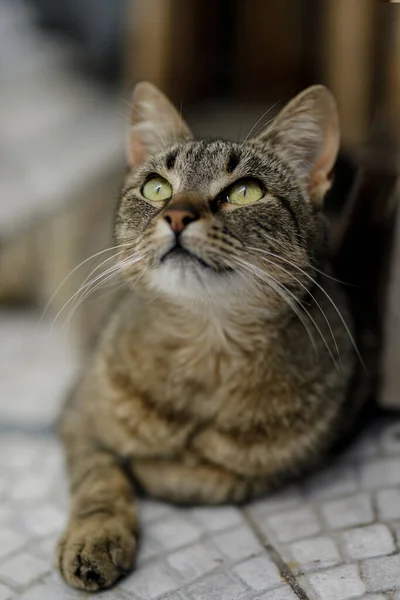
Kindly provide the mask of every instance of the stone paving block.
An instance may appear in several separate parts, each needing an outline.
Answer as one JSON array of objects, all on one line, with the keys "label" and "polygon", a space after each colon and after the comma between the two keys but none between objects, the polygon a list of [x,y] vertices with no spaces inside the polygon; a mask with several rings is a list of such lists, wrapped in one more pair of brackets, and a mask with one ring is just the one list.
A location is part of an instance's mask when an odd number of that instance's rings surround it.
[{"label": "stone paving block", "polygon": [[293,543],[290,547],[291,553],[295,562],[298,563],[302,570],[309,570],[329,567],[333,566],[341,562],[341,557],[336,544],[333,539],[326,537],[319,537],[300,541]]},{"label": "stone paving block", "polygon": [[400,454],[400,424],[396,422],[388,426],[383,430],[381,438],[381,443],[384,451],[389,454]]},{"label": "stone paving block", "polygon": [[146,498],[146,501],[139,501],[139,511],[141,522],[146,523],[156,520],[160,518],[170,516],[172,512],[171,507],[167,504],[158,501],[151,498]]},{"label": "stone paving block", "polygon": [[361,573],[364,581],[369,591],[383,591],[400,588],[400,555],[371,559],[370,559],[361,564]]},{"label": "stone paving block", "polygon": [[252,531],[245,525],[244,525],[228,531],[214,536],[213,541],[217,548],[228,558],[232,561],[235,562],[254,556],[262,552],[263,549],[260,543]]},{"label": "stone paving block", "polygon": [[285,585],[287,586],[277,589],[275,589],[259,596],[257,596],[257,600],[298,600],[298,597],[289,586]]},{"label": "stone paving block", "polygon": [[165,549],[149,535],[144,535],[140,540],[137,556],[137,564],[140,566],[150,560],[155,558],[163,553]]},{"label": "stone paving block", "polygon": [[355,468],[351,466],[345,467],[339,465],[321,471],[306,480],[305,487],[304,485],[307,496],[314,500],[320,500],[331,499],[352,494],[358,491],[358,485]]},{"label": "stone paving block", "polygon": [[[82,592],[68,586],[59,573],[58,569],[54,569],[51,573],[41,580],[39,584],[33,584],[27,585],[27,591],[35,589],[36,585],[41,589],[42,584],[44,589],[48,590],[48,596],[49,600],[52,598],[55,600],[83,600],[82,596]],[[115,588],[112,591],[116,597],[111,600],[125,600],[121,592]],[[106,597],[101,600],[109,600],[111,599]],[[111,592],[103,592],[105,596]],[[131,600],[136,600],[133,596]]]},{"label": "stone paving block", "polygon": [[42,557],[46,560],[53,562],[55,554],[56,546],[58,540],[58,536],[50,536],[49,538],[31,541],[30,545],[28,547],[28,551],[30,550],[30,546],[32,546],[31,552],[36,556]]},{"label": "stone paving block", "polygon": [[14,501],[27,503],[46,500],[50,492],[53,481],[53,477],[44,477],[37,473],[25,473],[23,477],[17,479],[11,487],[9,495],[11,500]]},{"label": "stone paving block", "polygon": [[393,553],[396,549],[391,531],[384,524],[376,524],[370,526],[353,529],[342,534],[344,551],[350,559],[358,560],[386,555]]},{"label": "stone paving block", "polygon": [[182,592],[178,592],[176,593],[166,595],[168,596],[164,596],[163,595],[162,600],[188,600],[188,596]]},{"label": "stone paving block", "polygon": [[268,517],[267,522],[274,532],[279,540],[283,542],[288,542],[317,534],[321,529],[320,524],[312,508],[306,506],[293,510]]},{"label": "stone paving block", "polygon": [[[22,594],[23,595],[18,596],[18,600],[73,600],[74,598],[78,599],[78,591],[71,590],[59,588],[56,588],[46,583],[42,583],[44,584],[35,585],[30,588]],[[117,600],[117,595],[114,591],[114,600]],[[102,600],[106,600],[104,597]]]},{"label": "stone paving block", "polygon": [[173,550],[185,545],[192,543],[198,540],[202,532],[200,528],[186,518],[178,516],[174,516],[167,519],[163,519],[149,525],[147,528],[149,535],[166,550]]},{"label": "stone paving block", "polygon": [[0,600],[9,600],[12,598],[13,594],[13,593],[9,588],[4,585],[0,584]]},{"label": "stone paving block", "polygon": [[127,577],[119,586],[121,590],[130,594],[135,594],[144,600],[154,600],[170,592],[177,590],[179,586],[177,582],[163,564],[157,564],[152,566],[140,568]]},{"label": "stone paving block", "polygon": [[258,499],[249,503],[247,510],[256,516],[260,516],[271,513],[280,512],[286,509],[291,509],[304,502],[304,495],[301,489],[298,486],[292,485],[276,493],[268,495],[264,498]]},{"label": "stone paving block", "polygon": [[13,511],[12,511],[10,506],[0,505],[0,525],[5,528],[6,528],[12,519],[13,515]]},{"label": "stone paving block", "polygon": [[324,503],[321,508],[323,516],[330,527],[337,529],[371,523],[374,519],[371,500],[367,494],[359,494],[343,499]]},{"label": "stone paving block", "polygon": [[0,579],[3,581],[20,586],[28,584],[51,570],[52,564],[26,553],[21,553],[0,563]]},{"label": "stone paving block", "polygon": [[366,591],[365,586],[360,576],[357,566],[353,565],[345,565],[323,572],[315,572],[307,576],[308,581],[320,600],[349,600],[361,597]]},{"label": "stone paving block", "polygon": [[236,507],[224,506],[223,507],[209,508],[197,507],[191,511],[191,514],[194,519],[201,524],[202,528],[208,531],[221,531],[230,527],[241,524],[243,521],[240,511]]},{"label": "stone paving block", "polygon": [[26,537],[10,528],[0,528],[0,560],[5,557],[22,548],[26,542]]},{"label": "stone paving block", "polygon": [[44,536],[55,533],[61,534],[66,524],[67,518],[66,512],[49,503],[46,504],[42,504],[36,507],[23,510],[20,513],[21,522],[28,531],[34,535],[39,536]]},{"label": "stone paving block", "polygon": [[396,488],[391,489],[384,489],[377,492],[376,500],[378,513],[379,518],[385,521],[400,519],[400,489]]},{"label": "stone paving block", "polygon": [[243,597],[243,593],[245,592],[245,586],[238,581],[234,580],[224,573],[220,573],[217,575],[210,576],[193,585],[188,588],[189,595],[192,600],[237,600]]},{"label": "stone paving block", "polygon": [[396,457],[389,457],[387,458],[379,458],[365,462],[361,469],[361,484],[367,489],[373,489],[381,487],[388,487],[395,486],[400,484],[400,460]]},{"label": "stone paving block", "polygon": [[380,434],[380,427],[370,426],[366,431],[356,438],[349,448],[345,452],[342,457],[342,459],[346,464],[348,461],[359,460],[372,459],[380,453],[380,442],[379,438]]},{"label": "stone paving block", "polygon": [[397,543],[397,547],[400,548],[400,521],[394,521],[396,522],[391,522],[390,525],[391,530],[394,532],[396,541]]},{"label": "stone paving block", "polygon": [[275,588],[280,586],[284,583],[276,566],[267,556],[260,556],[258,557],[252,558],[236,566],[232,571],[236,575],[251,589],[258,591],[263,591]]},{"label": "stone paving block", "polygon": [[218,568],[224,561],[220,552],[209,543],[203,543],[194,545],[175,552],[167,557],[167,564],[174,569],[185,582],[189,582]]}]

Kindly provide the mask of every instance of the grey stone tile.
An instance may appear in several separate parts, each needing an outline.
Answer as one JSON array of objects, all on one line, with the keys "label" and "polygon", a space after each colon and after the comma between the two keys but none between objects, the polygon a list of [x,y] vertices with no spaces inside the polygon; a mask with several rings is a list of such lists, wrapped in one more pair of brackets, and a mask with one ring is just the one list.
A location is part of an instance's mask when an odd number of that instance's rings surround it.
[{"label": "grey stone tile", "polygon": [[276,566],[266,555],[251,558],[235,567],[232,572],[236,575],[251,589],[258,591],[263,591],[275,588],[280,586],[284,583]]},{"label": "grey stone tile", "polygon": [[224,506],[215,508],[203,507],[199,507],[192,510],[191,514],[195,520],[201,524],[202,528],[208,531],[221,531],[242,523],[243,519],[238,508],[231,506]]},{"label": "grey stone tile", "polygon": [[393,520],[400,519],[400,489],[396,488],[390,489],[383,489],[378,491],[376,495],[376,501],[378,513],[379,518],[385,521],[389,521]]},{"label": "grey stone tile", "polygon": [[311,506],[304,506],[290,511],[267,517],[266,521],[281,542],[288,542],[315,535],[320,531],[321,527],[317,517]]},{"label": "grey stone tile", "polygon": [[182,592],[178,591],[180,592],[170,594],[166,594],[168,595],[162,597],[162,600],[188,600],[188,596]]},{"label": "grey stone tile", "polygon": [[120,585],[120,589],[126,592],[135,594],[140,598],[144,600],[154,600],[168,593],[176,590],[179,586],[177,582],[170,572],[165,567],[162,563],[147,567],[143,567],[127,577]]},{"label": "grey stone tile", "polygon": [[365,585],[361,579],[357,566],[353,565],[345,565],[327,571],[312,573],[307,576],[308,581],[320,600],[349,600],[361,597],[366,591]]},{"label": "grey stone tile", "polygon": [[329,502],[325,502],[322,506],[322,513],[328,525],[335,529],[350,527],[371,523],[374,519],[371,499],[368,494],[359,494],[345,498]]},{"label": "grey stone tile", "polygon": [[245,525],[244,525],[214,536],[213,541],[217,548],[229,559],[234,562],[254,556],[260,553],[263,549],[260,543],[252,531]]},{"label": "grey stone tile", "polygon": [[141,521],[144,523],[148,523],[156,520],[161,518],[169,516],[172,512],[171,508],[168,504],[154,500],[149,498],[144,501],[139,501],[139,510]]},{"label": "grey stone tile", "polygon": [[377,592],[400,588],[400,555],[371,559],[370,559],[361,564],[361,570],[362,577],[367,587],[368,591]]},{"label": "grey stone tile", "polygon": [[16,555],[4,561],[0,564],[0,580],[19,586],[28,585],[51,570],[52,565],[40,558],[35,557],[25,552]]},{"label": "grey stone tile", "polygon": [[162,547],[166,550],[173,550],[198,540],[202,532],[200,527],[182,517],[175,515],[167,519],[163,519],[149,525],[148,530],[149,535]]},{"label": "grey stone tile", "polygon": [[306,481],[305,488],[307,496],[314,500],[322,500],[331,499],[352,494],[358,491],[358,484],[355,467],[339,465],[322,471],[313,476]]},{"label": "grey stone tile", "polygon": [[293,559],[299,565],[301,569],[305,571],[330,567],[335,565],[341,562],[341,557],[337,545],[333,539],[327,536],[321,536],[321,537],[298,541],[291,544],[290,548]]},{"label": "grey stone tile", "polygon": [[21,522],[28,532],[36,536],[46,536],[52,534],[61,534],[62,531],[66,524],[67,518],[66,513],[53,504],[47,503],[31,508],[23,509],[20,513]]},{"label": "grey stone tile", "polygon": [[[47,583],[41,583],[37,585],[34,585],[25,591],[22,595],[18,596],[18,600],[71,600],[79,598],[79,592],[71,589],[64,589],[60,587],[55,588]],[[117,596],[114,592],[114,599],[117,600]]]},{"label": "grey stone tile", "polygon": [[342,534],[344,551],[349,558],[355,560],[359,560],[391,554],[395,551],[395,546],[392,534],[388,527],[383,524],[377,524],[369,526],[357,528],[347,531]]},{"label": "grey stone tile", "polygon": [[385,427],[382,433],[381,438],[381,443],[384,451],[388,454],[395,454],[400,455],[400,423],[396,422]]},{"label": "grey stone tile", "polygon": [[285,586],[263,594],[261,596],[257,596],[257,600],[298,600],[298,597],[289,586]]},{"label": "grey stone tile", "polygon": [[224,561],[220,552],[209,542],[205,542],[196,544],[173,553],[168,556],[166,560],[168,565],[179,574],[180,578],[185,582],[191,582],[199,577],[207,574],[216,569],[221,567],[221,565]]},{"label": "grey stone tile", "polygon": [[10,528],[0,528],[0,560],[3,558],[8,556],[16,551],[21,549],[26,543],[26,537],[21,534]]},{"label": "grey stone tile", "polygon": [[237,600],[242,597],[246,587],[238,581],[234,580],[224,573],[217,574],[206,578],[200,582],[193,585],[188,588],[189,596],[194,600]]},{"label": "grey stone tile", "polygon": [[14,595],[14,594],[11,589],[6,586],[2,584],[0,584],[0,600],[11,600],[11,599]]},{"label": "grey stone tile", "polygon": [[382,487],[388,487],[395,486],[400,484],[400,459],[397,457],[388,457],[386,458],[378,458],[370,461],[366,461],[362,467],[361,472],[361,484],[367,489],[374,489]]},{"label": "grey stone tile", "polygon": [[304,495],[301,489],[297,486],[291,485],[279,492],[272,494],[260,499],[250,502],[247,508],[247,510],[257,518],[269,514],[283,511],[287,509],[290,510],[304,502]]}]

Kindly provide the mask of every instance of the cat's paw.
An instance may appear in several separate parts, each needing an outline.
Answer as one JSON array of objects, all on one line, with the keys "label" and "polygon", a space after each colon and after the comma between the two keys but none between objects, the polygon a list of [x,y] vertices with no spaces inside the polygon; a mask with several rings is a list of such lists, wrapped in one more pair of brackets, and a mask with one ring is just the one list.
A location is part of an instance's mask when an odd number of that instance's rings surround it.
[{"label": "cat's paw", "polygon": [[134,534],[115,518],[105,520],[91,519],[70,524],[66,532],[59,542],[57,550],[58,566],[63,577],[70,586],[87,591],[96,591],[111,586],[123,575],[127,574],[132,568],[136,550],[136,540]]}]

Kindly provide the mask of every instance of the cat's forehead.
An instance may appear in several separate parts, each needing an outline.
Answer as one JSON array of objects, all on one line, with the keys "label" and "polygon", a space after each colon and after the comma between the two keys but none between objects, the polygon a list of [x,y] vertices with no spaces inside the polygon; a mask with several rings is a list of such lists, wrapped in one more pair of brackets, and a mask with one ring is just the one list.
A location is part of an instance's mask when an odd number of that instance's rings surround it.
[{"label": "cat's forehead", "polygon": [[214,183],[237,176],[240,177],[251,168],[251,162],[255,155],[254,151],[237,143],[220,140],[198,140],[174,147],[164,154],[160,159],[164,163],[163,167],[172,173],[176,173],[183,184],[190,183],[190,187],[209,187]]}]

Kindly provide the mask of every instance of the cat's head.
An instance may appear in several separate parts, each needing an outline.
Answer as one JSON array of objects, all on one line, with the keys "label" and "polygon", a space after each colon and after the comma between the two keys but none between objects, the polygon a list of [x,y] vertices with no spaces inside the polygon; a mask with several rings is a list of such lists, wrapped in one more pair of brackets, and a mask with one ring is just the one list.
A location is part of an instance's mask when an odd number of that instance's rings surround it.
[{"label": "cat's head", "polygon": [[325,251],[325,228],[322,212],[323,198],[331,183],[331,175],[339,144],[339,129],[336,105],[331,93],[323,86],[312,86],[292,100],[260,134],[241,143],[218,140],[195,140],[185,122],[164,95],[148,82],[136,86],[133,98],[132,125],[129,134],[128,155],[131,168],[121,195],[116,222],[116,238],[123,251],[120,263],[125,276],[159,293],[181,298],[206,298],[230,301],[243,296],[269,295],[271,302],[280,302],[283,293],[288,299],[303,295],[314,267]]}]

